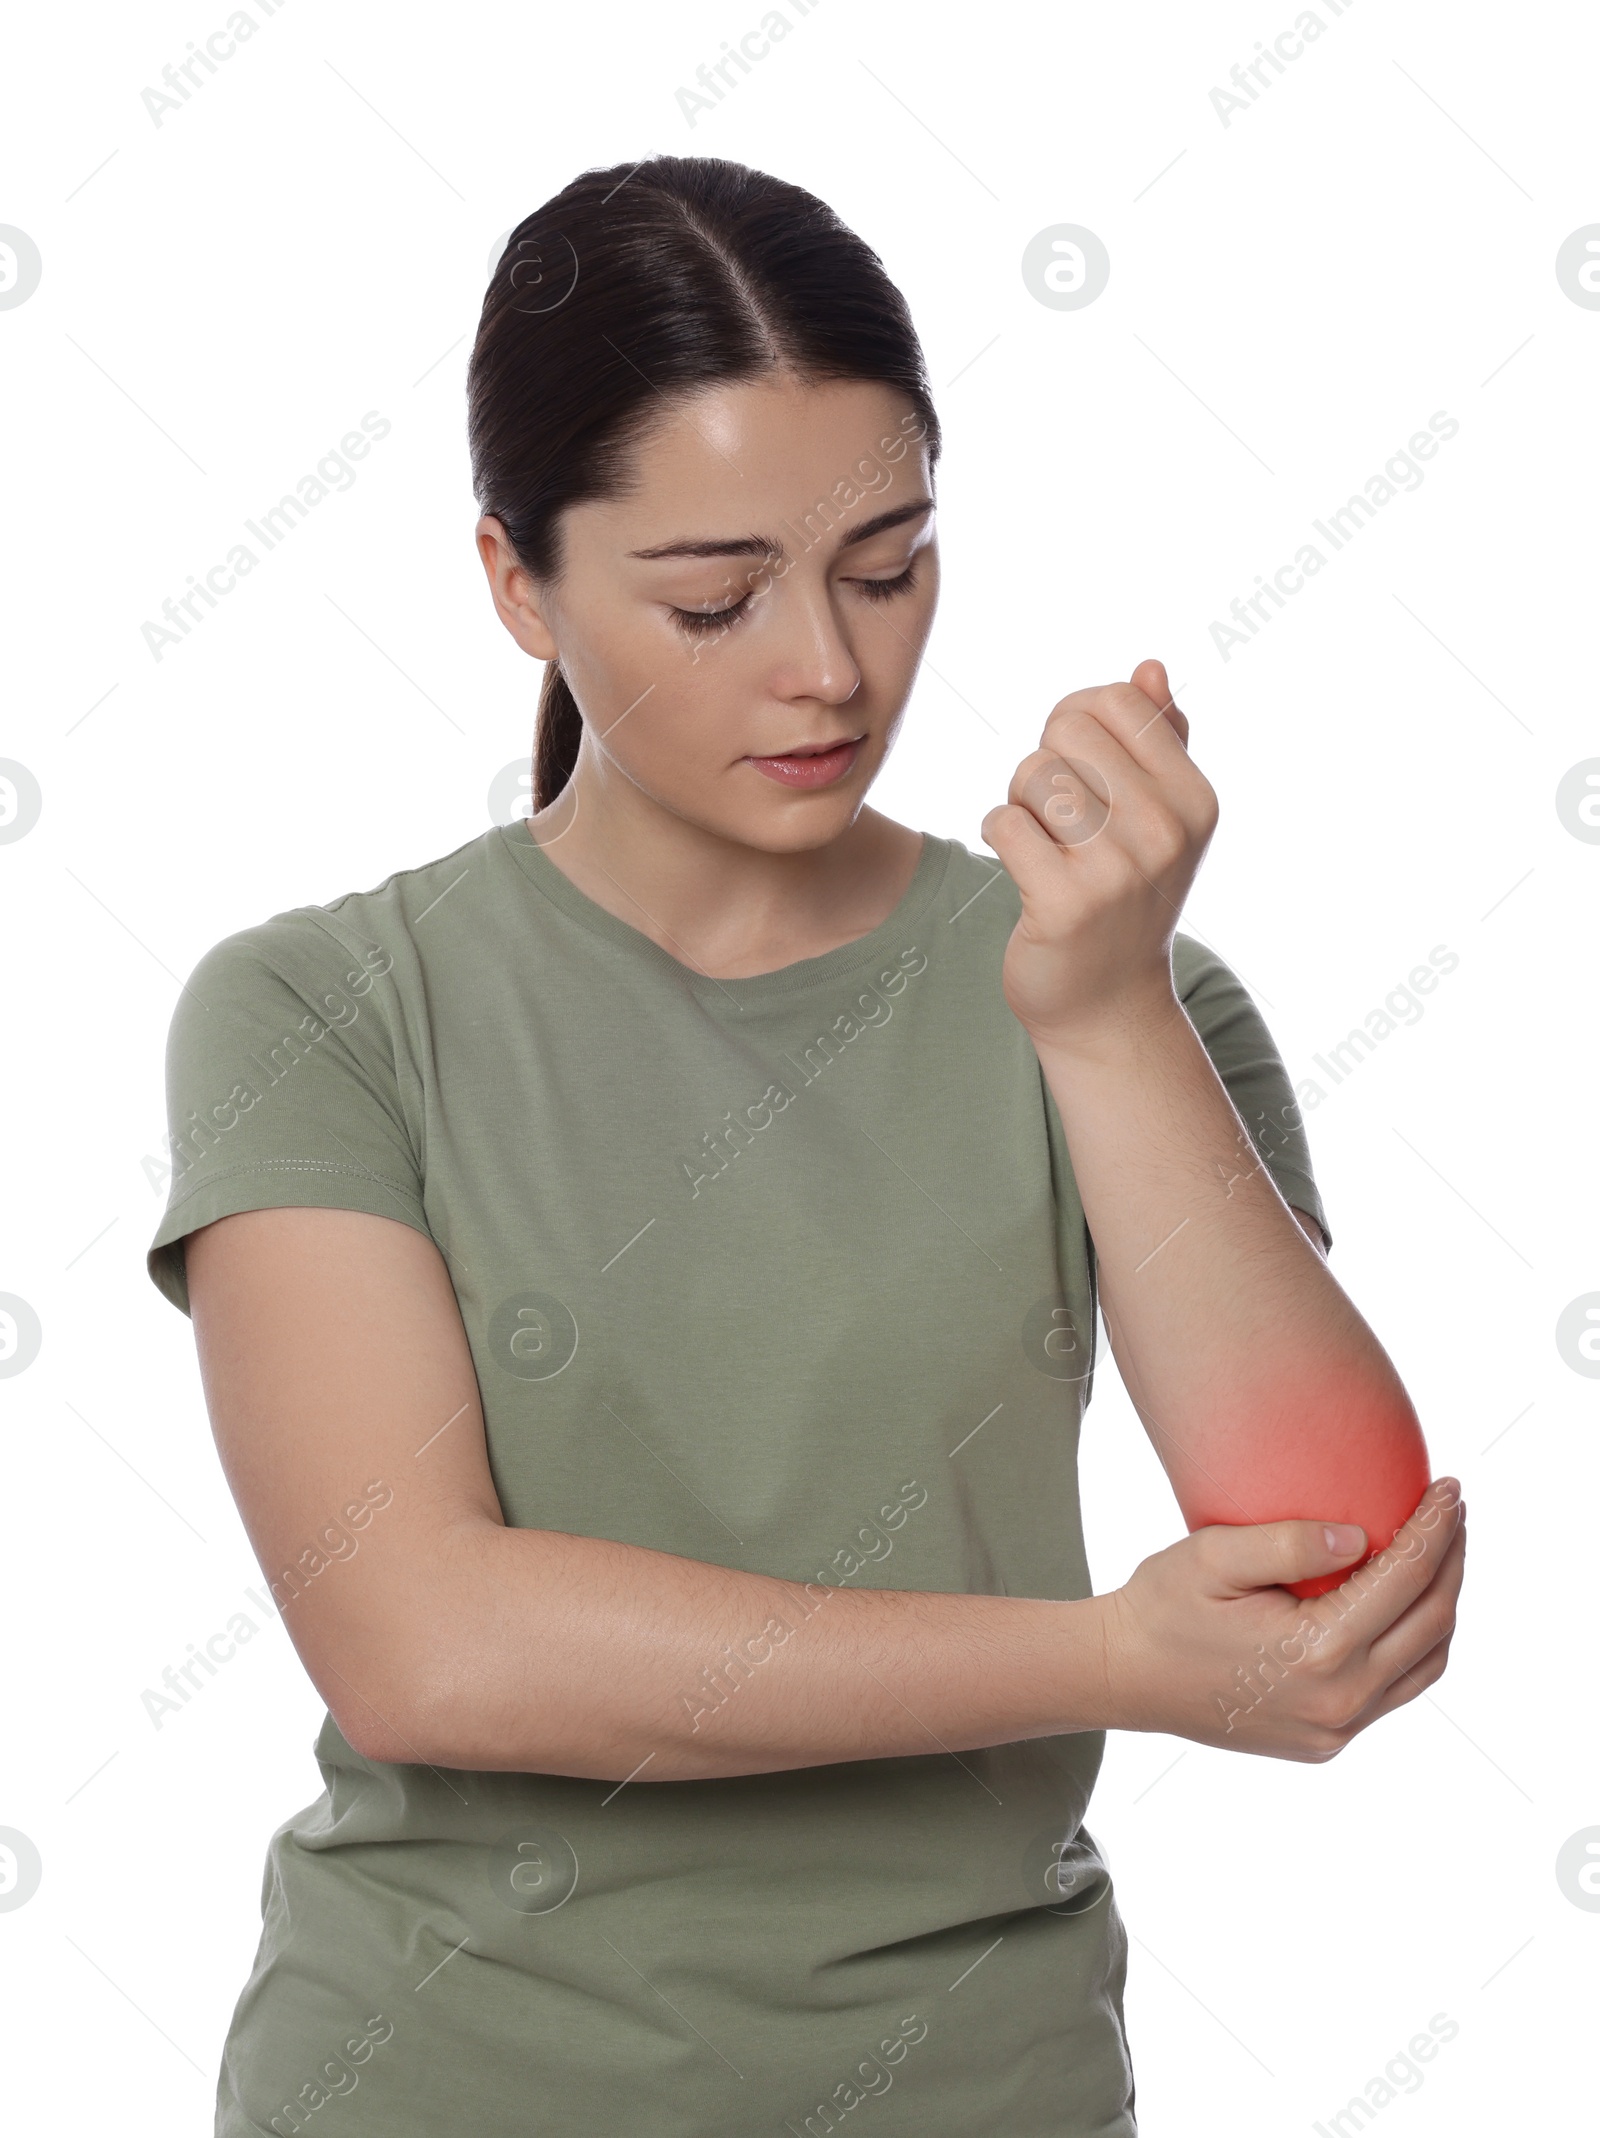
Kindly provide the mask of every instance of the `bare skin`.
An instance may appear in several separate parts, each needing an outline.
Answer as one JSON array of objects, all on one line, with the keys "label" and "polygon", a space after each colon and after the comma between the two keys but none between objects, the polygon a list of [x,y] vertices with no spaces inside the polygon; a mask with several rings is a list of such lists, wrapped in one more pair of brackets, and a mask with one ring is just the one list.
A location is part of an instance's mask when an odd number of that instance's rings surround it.
[{"label": "bare skin", "polygon": [[1020,889],[1023,912],[1007,947],[1001,980],[1008,1004],[1031,1036],[1073,1152],[1075,1177],[1096,1250],[1101,1308],[1125,1383],[1193,1527],[1300,1509],[1315,1492],[1330,1519],[1374,1523],[1378,1544],[1392,1539],[1427,1478],[1420,1424],[1393,1364],[1280,1195],[1175,991],[1170,954],[1179,915],[1219,819],[1216,794],[1188,753],[1188,720],[1174,705],[1161,662],[1144,661],[1129,683],[1073,692],[1052,710],[1039,748],[1018,766],[1007,802],[987,815],[983,831]]},{"label": "bare skin", "polygon": [[[1090,1728],[1154,1730],[1293,1760],[1320,1762],[1440,1676],[1452,1633],[1466,1537],[1459,1500],[1433,1487],[1388,1554],[1343,1587],[1304,1603],[1281,1585],[1355,1563],[1366,1538],[1329,1539],[1318,1520],[1207,1527],[1145,1560],[1120,1590],[1077,1601],[849,1589],[811,1599],[796,1584],[612,1541],[506,1527],[492,1484],[472,1358],[443,1258],[412,1227],[363,1213],[289,1208],[226,1216],[188,1238],[187,1277],[206,1396],[227,1476],[269,1581],[374,1480],[392,1492],[351,1558],[327,1566],[284,1612],[300,1657],[351,1745],[376,1760],[664,1782],[968,1748]],[[866,807],[864,796],[896,734],[932,618],[938,579],[930,509],[857,542],[864,521],[933,498],[922,448],[887,456],[909,404],[885,388],[786,381],[696,395],[643,449],[629,499],[571,510],[561,583],[533,586],[493,520],[479,522],[478,543],[498,613],[525,652],[561,661],[586,720],[575,779],[530,828],[579,889],[696,969],[726,978],[770,971],[860,938],[890,914],[916,869],[921,836]],[[1071,1113],[1073,1159],[1092,1183],[1146,1134],[1153,1095],[1127,1073],[1126,1039],[1167,1008],[1158,987],[1160,913],[1136,869],[1044,878],[1073,864],[1025,759],[993,844],[1022,887],[1033,923],[1006,961],[1005,990]],[[1168,1170],[1126,1167],[1118,1195],[1094,1187],[1093,1233],[1107,1243],[1118,1359],[1133,1386],[1159,1387],[1166,1426],[1184,1400],[1184,1353],[1171,1331],[1182,1286],[1196,1286],[1222,1371],[1254,1336],[1227,1320],[1267,1262],[1280,1315],[1335,1322],[1346,1363],[1371,1371],[1382,1352],[1274,1189],[1207,1234],[1207,1265],[1138,1288],[1118,1270],[1169,1216],[1173,1178],[1210,1176],[1220,1117],[1202,1065],[1178,1052],[1163,1097]],[[1158,663],[1072,709],[1072,755],[1109,750],[1136,694],[1182,743]],[[1205,795],[1169,754],[1137,833],[1165,843],[1169,870],[1204,843]],[[794,1628],[712,1717],[689,1722],[682,1689],[776,1617]],[[770,782],[748,759],[858,735],[857,761],[836,786],[800,792]],[[636,559],[641,547],[753,535],[788,543],[784,558]],[[792,529],[872,454],[880,473],[809,549]],[[751,596],[737,622],[697,645],[670,613],[718,608]],[[1279,1660],[1258,1697],[1230,1688],[1263,1651]],[[911,569],[910,584],[882,601],[861,590]]]},{"label": "bare skin", "polygon": [[[639,490],[624,502],[580,506],[567,515],[560,586],[537,589],[514,557],[498,519],[480,518],[476,537],[497,609],[518,645],[540,661],[557,657],[586,717],[574,778],[529,829],[581,891],[696,969],[724,979],[770,971],[861,937],[886,919],[912,879],[922,836],[865,805],[865,796],[896,737],[937,604],[939,573],[927,448],[908,439],[909,403],[884,387],[851,383],[808,392],[751,384],[700,396],[646,450]],[[809,793],[784,790],[750,767],[748,756],[862,737],[858,761],[837,785]],[[785,554],[641,560],[632,553],[693,537],[751,537],[783,541]],[[847,479],[863,491],[827,537],[803,549],[804,520]],[[741,601],[746,613],[690,637],[673,612],[731,611]],[[910,515],[864,540],[851,538],[870,521]],[[905,591],[874,596],[911,570]]]}]

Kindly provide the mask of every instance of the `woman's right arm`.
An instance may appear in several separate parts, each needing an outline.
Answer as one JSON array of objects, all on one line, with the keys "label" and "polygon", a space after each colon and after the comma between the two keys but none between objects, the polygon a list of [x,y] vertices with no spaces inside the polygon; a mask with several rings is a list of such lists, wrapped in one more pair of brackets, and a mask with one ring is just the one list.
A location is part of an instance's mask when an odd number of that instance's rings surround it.
[{"label": "woman's right arm", "polygon": [[[1123,1591],[1074,1601],[808,1585],[606,1539],[506,1526],[491,1477],[473,1361],[446,1265],[435,1245],[410,1225],[352,1210],[285,1208],[239,1212],[186,1238],[186,1280],[208,1407],[229,1486],[300,1658],[349,1744],[373,1761],[658,1781],[707,1778],[977,1747],[1101,1727],[1164,1730],[1214,1744],[1316,1762],[1438,1675],[1451,1629],[1461,1550],[1455,1512],[1420,1514],[1355,1582],[1305,1604],[1273,1584],[1324,1571],[1360,1554],[1328,1552],[1312,1521],[1200,1530],[1143,1563]],[[1308,1618],[1324,1630],[1255,1710],[1229,1691],[1236,1670]]]}]

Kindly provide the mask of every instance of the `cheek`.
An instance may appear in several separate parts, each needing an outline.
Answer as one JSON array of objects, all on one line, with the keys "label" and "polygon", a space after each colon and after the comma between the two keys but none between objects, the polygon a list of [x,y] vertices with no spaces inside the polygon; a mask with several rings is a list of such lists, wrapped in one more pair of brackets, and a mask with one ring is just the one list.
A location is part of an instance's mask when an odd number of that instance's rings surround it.
[{"label": "cheek", "polygon": [[936,607],[937,588],[924,588],[886,607],[884,617],[873,622],[857,636],[856,653],[863,677],[863,697],[869,705],[875,725],[891,736],[896,732],[911,694],[931,631]]},{"label": "cheek", "polygon": [[672,649],[616,684],[609,727],[604,710],[591,717],[595,744],[641,791],[677,810],[694,816],[740,753],[748,725],[741,714],[760,696],[731,640],[717,642],[696,661],[694,648]]},{"label": "cheek", "polygon": [[728,699],[735,654],[733,637],[713,632],[702,641],[686,639],[658,605],[639,603],[586,619],[574,634],[578,645],[564,656],[565,673],[583,714],[590,747],[651,791],[664,781],[676,788],[705,774],[706,765],[716,763],[728,721],[721,709]]},{"label": "cheek", "polygon": [[940,591],[940,572],[936,551],[919,552],[916,564],[917,581],[908,595],[884,605],[884,617],[894,627],[876,634],[883,660],[893,663],[893,673],[907,695],[934,618]]}]

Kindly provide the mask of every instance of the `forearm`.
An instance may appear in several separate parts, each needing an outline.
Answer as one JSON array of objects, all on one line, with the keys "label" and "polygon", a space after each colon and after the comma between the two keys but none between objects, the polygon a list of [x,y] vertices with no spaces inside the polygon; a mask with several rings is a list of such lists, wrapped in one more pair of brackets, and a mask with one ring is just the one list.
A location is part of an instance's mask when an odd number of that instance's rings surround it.
[{"label": "forearm", "polygon": [[825,1587],[739,1571],[610,1540],[481,1524],[459,1532],[419,1598],[414,1620],[395,1630],[394,1691],[385,1696],[398,1730],[353,1707],[351,1726],[370,1757],[469,1769],[547,1772],[646,1782],[728,1776],[876,1758],[947,1752],[1106,1726],[1100,1602]]},{"label": "forearm", "polygon": [[1120,1369],[1191,1525],[1320,1515],[1389,1526],[1382,1544],[1410,1512],[1427,1481],[1427,1459],[1414,1409],[1384,1349],[1300,1228],[1271,1178],[1183,1006],[1173,996],[1155,1002],[1137,1018],[1038,1052],[1058,1107],[1097,1260],[1100,1298]]}]

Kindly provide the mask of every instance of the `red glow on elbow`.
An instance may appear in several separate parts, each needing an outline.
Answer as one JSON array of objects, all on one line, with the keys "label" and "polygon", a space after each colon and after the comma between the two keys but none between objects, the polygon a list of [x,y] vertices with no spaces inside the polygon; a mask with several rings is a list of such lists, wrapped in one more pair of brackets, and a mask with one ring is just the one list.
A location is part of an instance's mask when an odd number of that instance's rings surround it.
[{"label": "red glow on elbow", "polygon": [[1386,1546],[1415,1511],[1431,1480],[1430,1462],[1419,1421],[1403,1390],[1374,1391],[1368,1378],[1341,1391],[1323,1378],[1313,1398],[1291,1409],[1277,1392],[1251,1406],[1254,1422],[1235,1413],[1169,1456],[1168,1466],[1188,1529],[1294,1519],[1357,1523],[1367,1532],[1368,1549],[1361,1559],[1324,1574],[1284,1585],[1303,1600],[1335,1589]]}]

